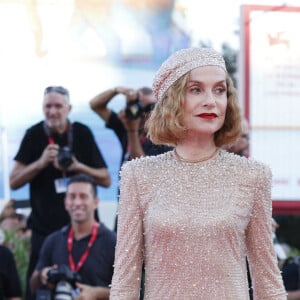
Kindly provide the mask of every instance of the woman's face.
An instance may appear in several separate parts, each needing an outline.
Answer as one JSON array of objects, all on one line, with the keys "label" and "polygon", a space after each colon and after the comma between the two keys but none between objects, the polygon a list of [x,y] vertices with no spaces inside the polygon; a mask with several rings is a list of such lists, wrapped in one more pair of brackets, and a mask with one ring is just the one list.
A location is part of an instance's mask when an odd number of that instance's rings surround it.
[{"label": "woman's face", "polygon": [[188,129],[188,133],[194,136],[197,135],[204,135],[211,136],[222,127],[225,118],[227,103],[227,94],[226,73],[222,68],[215,66],[206,66],[193,69],[190,73],[189,80],[187,84],[184,106],[184,126]]}]

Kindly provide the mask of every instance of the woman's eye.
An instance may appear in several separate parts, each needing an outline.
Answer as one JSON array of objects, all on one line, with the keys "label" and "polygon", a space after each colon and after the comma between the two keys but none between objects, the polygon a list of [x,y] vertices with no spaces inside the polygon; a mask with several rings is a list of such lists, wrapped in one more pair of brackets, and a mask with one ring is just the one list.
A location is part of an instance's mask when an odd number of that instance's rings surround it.
[{"label": "woman's eye", "polygon": [[226,92],[226,88],[222,87],[218,87],[217,89],[216,87],[216,92],[219,94],[224,94],[222,93]]},{"label": "woman's eye", "polygon": [[201,92],[200,88],[198,87],[191,87],[190,90],[190,92],[194,93],[198,93]]}]

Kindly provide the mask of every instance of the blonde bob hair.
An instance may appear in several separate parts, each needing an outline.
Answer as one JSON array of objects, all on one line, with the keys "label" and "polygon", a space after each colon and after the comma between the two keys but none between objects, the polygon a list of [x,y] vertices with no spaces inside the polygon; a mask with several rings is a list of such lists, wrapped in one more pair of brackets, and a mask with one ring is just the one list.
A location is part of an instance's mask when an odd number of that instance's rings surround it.
[{"label": "blonde bob hair", "polygon": [[[185,137],[188,129],[183,125],[183,116],[184,114],[183,105],[186,95],[186,89],[189,78],[190,71],[177,80],[164,94],[161,100],[158,101],[155,106],[145,125],[150,139],[154,144],[176,145],[178,141]],[[225,119],[223,126],[216,132],[214,138],[216,146],[219,147],[233,143],[241,133],[241,118],[240,109],[237,102],[236,90],[229,75],[226,76],[227,91],[227,105]]]}]

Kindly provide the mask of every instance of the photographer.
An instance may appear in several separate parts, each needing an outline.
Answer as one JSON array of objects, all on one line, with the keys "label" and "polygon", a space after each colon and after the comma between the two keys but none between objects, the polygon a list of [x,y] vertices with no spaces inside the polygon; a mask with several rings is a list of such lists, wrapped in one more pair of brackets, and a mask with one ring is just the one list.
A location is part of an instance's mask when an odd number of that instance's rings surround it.
[{"label": "photographer", "polygon": [[[90,300],[109,299],[109,287],[113,273],[114,254],[116,241],[115,233],[109,230],[104,224],[95,222],[94,213],[98,206],[99,202],[97,195],[96,184],[92,178],[83,174],[72,176],[68,183],[66,196],[64,202],[66,210],[70,216],[72,225],[64,227],[48,236],[45,241],[42,247],[37,265],[30,281],[30,286],[33,293],[37,291],[40,287],[56,290],[53,294],[59,295],[59,284],[65,283],[66,287],[69,282],[70,290],[64,289],[64,293],[76,293],[76,286],[78,294],[74,299],[86,299]],[[38,295],[42,294],[40,289]]]},{"label": "photographer", "polygon": [[[68,118],[71,108],[69,92],[66,88],[59,86],[51,86],[44,89],[43,108],[45,119],[29,128],[24,136],[19,149],[15,157],[15,162],[10,177],[10,185],[12,189],[17,189],[29,182],[31,213],[28,220],[28,226],[32,231],[30,260],[28,269],[27,280],[28,280],[36,264],[40,248],[47,235],[65,225],[69,222],[69,217],[64,208],[63,200],[65,195],[66,187],[66,179],[70,176],[79,173],[84,173],[94,178],[99,185],[106,187],[110,186],[110,176],[107,170],[107,166],[95,141],[91,131],[86,125],[78,122],[71,123]],[[27,292],[27,299],[32,299]]]},{"label": "photographer", "polygon": [[[120,143],[122,150],[121,161],[121,165],[128,160],[143,156],[157,155],[165,152],[171,150],[171,148],[164,145],[155,145],[147,138],[147,134],[144,128],[144,125],[149,115],[155,104],[155,100],[152,89],[148,87],[142,87],[137,90],[130,88],[119,86],[105,91],[97,95],[90,100],[90,106],[93,111],[97,113],[99,117],[103,119],[107,128],[112,129],[115,133]],[[108,107],[109,102],[117,95],[123,95],[126,100],[126,105],[118,114]],[[116,232],[116,227],[117,219],[114,227]]]},{"label": "photographer", "polygon": [[[148,140],[144,128],[145,121],[147,120],[149,113],[153,108],[155,104],[155,100],[152,89],[148,87],[142,87],[137,90],[125,87],[114,87],[116,88],[109,89],[97,95],[90,100],[90,107],[95,112],[104,120],[107,128],[114,130],[114,131],[120,142],[122,150],[121,164],[128,159],[132,159],[137,157],[160,154],[170,149],[170,147],[155,145]],[[126,105],[118,114],[108,107],[109,102],[117,95],[124,95],[126,100]]]}]

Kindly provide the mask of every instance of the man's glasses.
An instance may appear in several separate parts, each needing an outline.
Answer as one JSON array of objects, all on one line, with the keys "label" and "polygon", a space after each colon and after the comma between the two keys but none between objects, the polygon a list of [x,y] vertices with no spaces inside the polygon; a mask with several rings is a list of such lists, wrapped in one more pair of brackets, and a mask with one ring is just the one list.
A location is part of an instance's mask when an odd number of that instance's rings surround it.
[{"label": "man's glasses", "polygon": [[61,86],[50,86],[46,88],[45,87],[44,94],[45,95],[49,93],[54,92],[61,94],[62,95],[63,95],[67,96],[69,99],[69,91],[65,88]]}]

